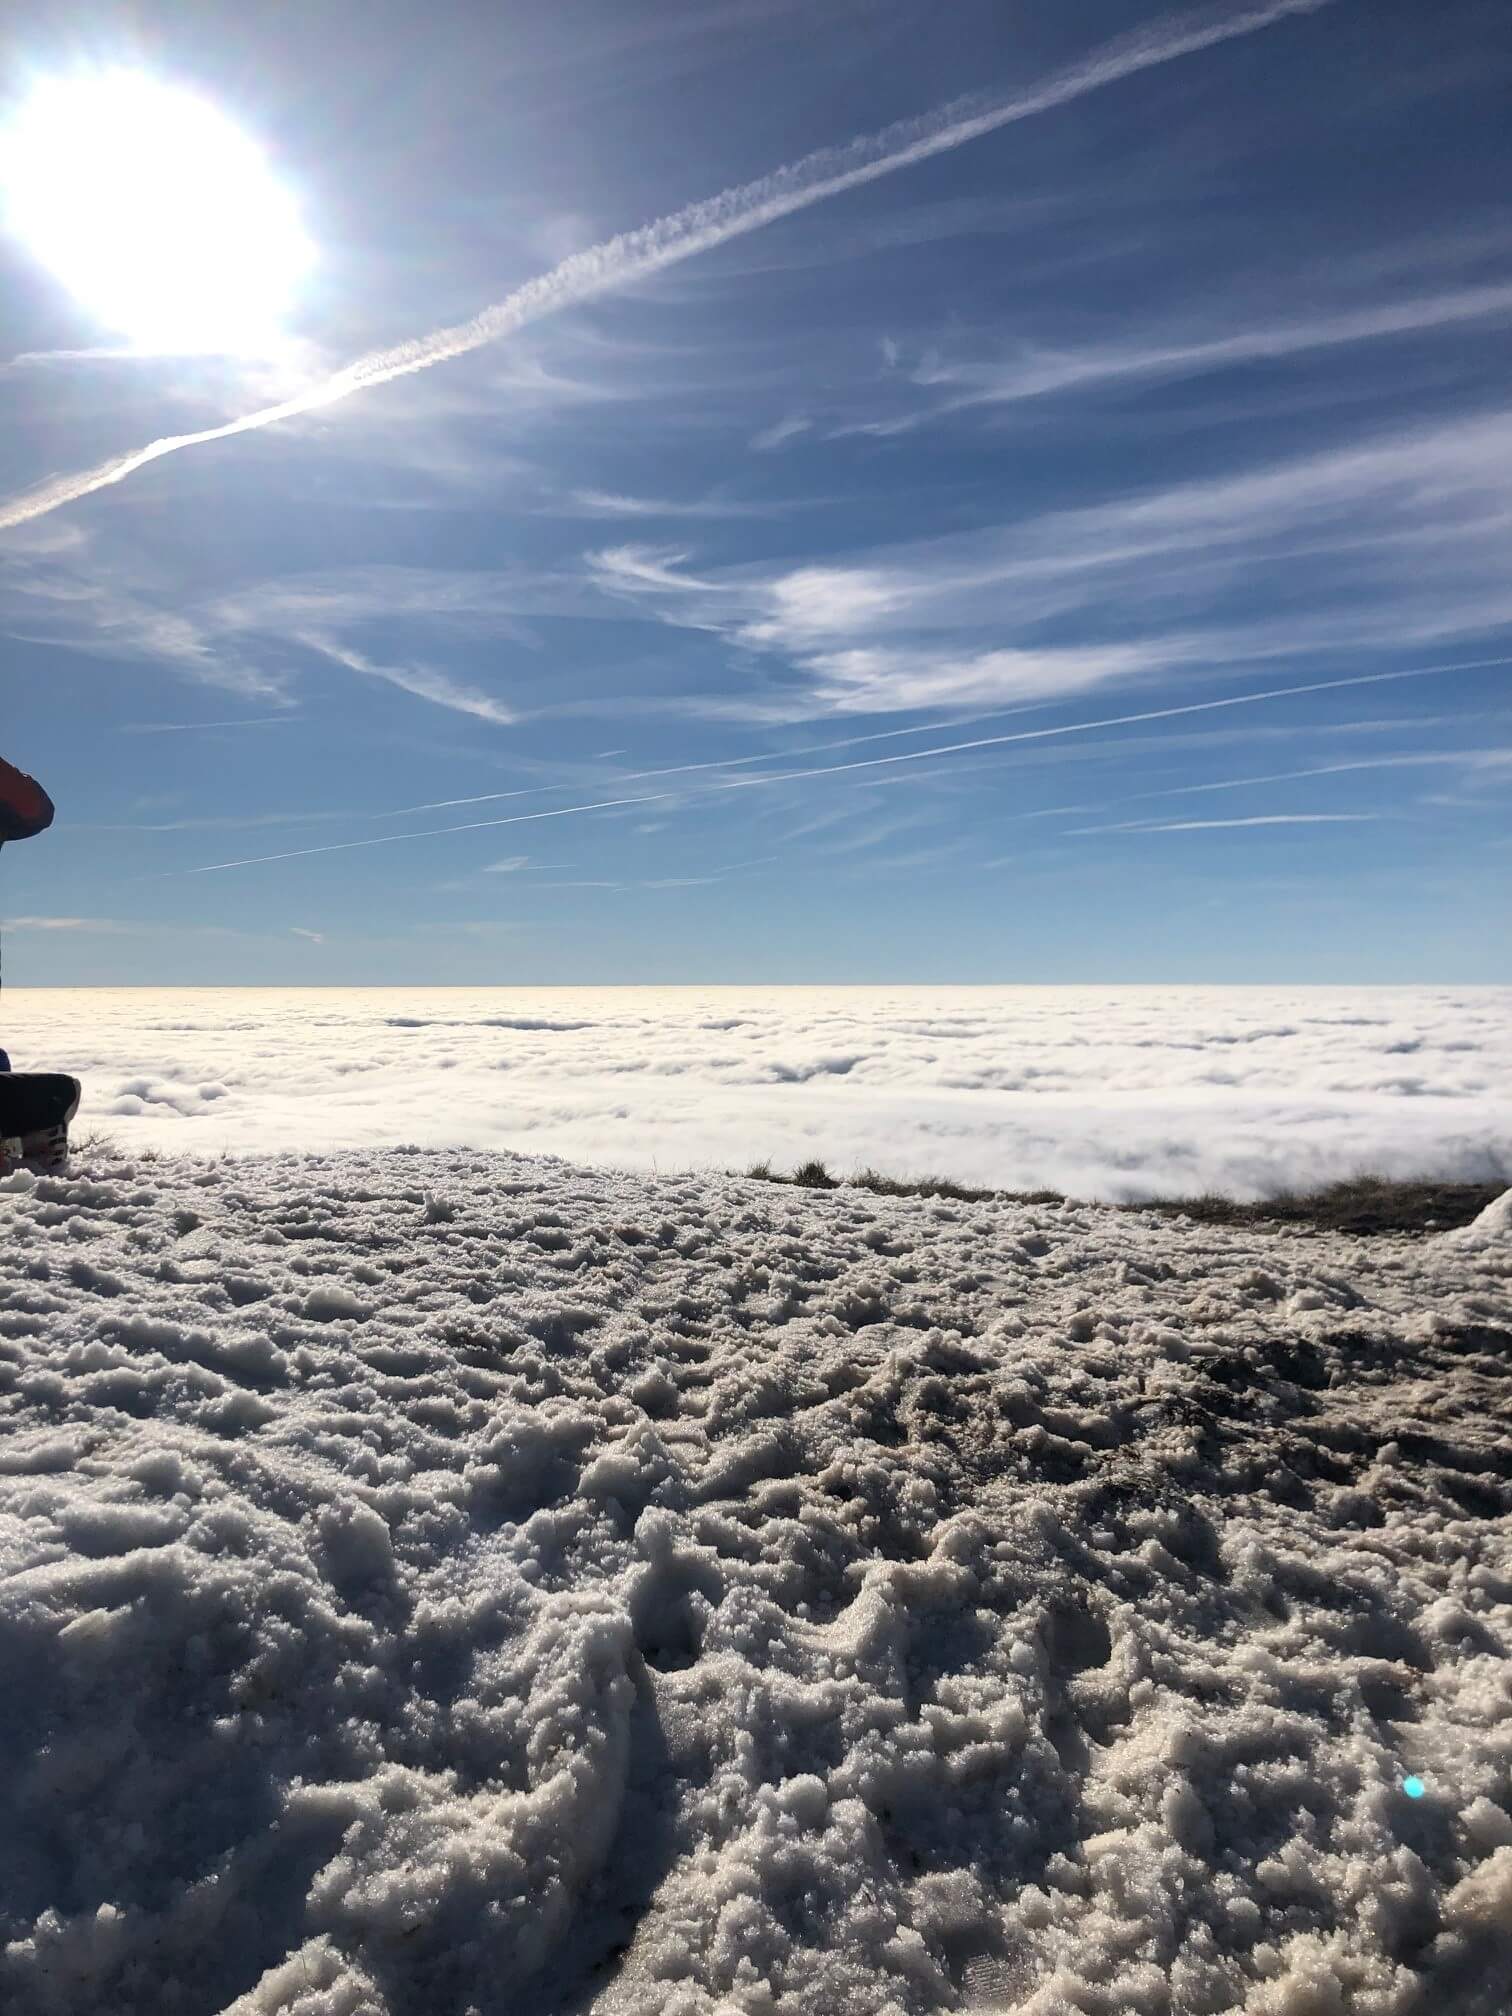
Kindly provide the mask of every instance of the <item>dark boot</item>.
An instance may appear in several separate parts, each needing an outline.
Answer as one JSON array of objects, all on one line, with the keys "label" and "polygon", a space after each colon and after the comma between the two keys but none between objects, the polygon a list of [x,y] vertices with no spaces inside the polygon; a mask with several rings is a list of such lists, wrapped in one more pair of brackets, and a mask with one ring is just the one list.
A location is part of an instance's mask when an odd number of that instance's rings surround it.
[{"label": "dark boot", "polygon": [[66,1168],[68,1153],[68,1128],[79,1106],[82,1090],[79,1080],[63,1074],[0,1074],[0,1174],[20,1164],[41,1173],[55,1173]]}]

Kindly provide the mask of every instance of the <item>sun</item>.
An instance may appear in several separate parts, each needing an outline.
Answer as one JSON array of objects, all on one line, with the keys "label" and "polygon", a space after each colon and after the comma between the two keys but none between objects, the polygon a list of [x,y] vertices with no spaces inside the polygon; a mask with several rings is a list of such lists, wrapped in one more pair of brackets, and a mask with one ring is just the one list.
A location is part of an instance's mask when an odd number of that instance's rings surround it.
[{"label": "sun", "polygon": [[291,194],[277,181],[259,148],[213,105],[185,88],[136,71],[104,71],[39,82],[0,131],[0,181],[9,227],[99,322],[144,351],[256,353],[278,347],[296,291],[315,256]]}]

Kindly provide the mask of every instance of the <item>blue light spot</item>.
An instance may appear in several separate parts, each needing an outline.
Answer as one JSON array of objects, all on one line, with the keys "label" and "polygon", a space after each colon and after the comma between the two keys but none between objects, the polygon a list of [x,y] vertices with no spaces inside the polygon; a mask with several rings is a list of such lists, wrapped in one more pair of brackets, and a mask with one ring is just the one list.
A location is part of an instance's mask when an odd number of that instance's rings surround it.
[{"label": "blue light spot", "polygon": [[1408,1797],[1416,1800],[1425,1796],[1426,1788],[1425,1784],[1421,1777],[1412,1775],[1405,1778],[1402,1785],[1402,1789]]}]

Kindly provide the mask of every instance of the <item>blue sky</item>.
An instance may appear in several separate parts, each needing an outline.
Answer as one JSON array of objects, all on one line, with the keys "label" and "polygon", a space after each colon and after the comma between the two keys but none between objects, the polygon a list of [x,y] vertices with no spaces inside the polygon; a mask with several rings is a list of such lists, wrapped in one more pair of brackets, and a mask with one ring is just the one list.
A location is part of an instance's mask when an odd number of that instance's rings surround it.
[{"label": "blue sky", "polygon": [[[1139,6],[778,0],[454,10],[392,5],[250,6],[62,13],[12,41],[6,117],[41,79],[91,64],[145,69],[210,97],[267,150],[317,250],[278,352],[248,357],[124,350],[13,236],[0,242],[0,494],[43,502],[0,511],[0,750],[44,779],[60,805],[55,831],[0,860],[12,982],[1512,981],[1512,414],[1505,371],[1512,314],[1512,42],[1500,0],[1385,0],[1167,15]],[[53,504],[50,480],[290,399],[350,362],[515,300],[499,338],[281,421],[161,456],[116,484]],[[924,124],[771,180],[773,172],[920,116]],[[661,235],[571,263],[619,235],[671,216]]]}]

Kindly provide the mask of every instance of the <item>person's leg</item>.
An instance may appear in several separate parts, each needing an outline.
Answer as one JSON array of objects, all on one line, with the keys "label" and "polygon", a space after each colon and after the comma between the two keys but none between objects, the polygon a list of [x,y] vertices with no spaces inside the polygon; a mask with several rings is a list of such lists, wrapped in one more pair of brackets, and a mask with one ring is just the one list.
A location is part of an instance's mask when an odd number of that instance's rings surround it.
[{"label": "person's leg", "polygon": [[82,1090],[78,1079],[62,1074],[0,1074],[0,1165],[22,1164],[41,1171],[58,1171],[67,1165],[68,1127],[77,1110]]}]

